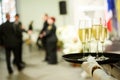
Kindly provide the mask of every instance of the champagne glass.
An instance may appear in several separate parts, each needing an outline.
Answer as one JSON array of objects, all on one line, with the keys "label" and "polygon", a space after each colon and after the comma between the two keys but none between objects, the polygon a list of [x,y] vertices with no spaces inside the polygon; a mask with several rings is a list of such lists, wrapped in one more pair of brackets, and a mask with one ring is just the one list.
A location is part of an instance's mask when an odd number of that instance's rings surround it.
[{"label": "champagne glass", "polygon": [[78,33],[80,41],[82,42],[83,55],[83,56],[82,60],[86,60],[85,55],[86,54],[84,54],[86,50],[85,51],[86,38],[86,27],[85,29],[86,20],[80,20],[79,25]]},{"label": "champagne glass", "polygon": [[[91,53],[91,44],[92,32],[92,27],[91,20],[87,20],[86,23],[86,28],[87,26],[86,31],[86,37],[89,48],[88,51],[89,52]],[[89,56],[90,56],[90,55],[89,54]]]},{"label": "champagne glass", "polygon": [[101,19],[94,19],[93,21],[92,30],[93,36],[97,43],[97,47],[96,56],[96,60],[97,60],[99,56],[98,57],[99,47],[100,35],[101,31],[100,33],[102,25],[101,24]]},{"label": "champagne glass", "polygon": [[102,60],[104,60],[109,59],[103,55],[104,49],[104,43],[108,36],[107,25],[106,27],[106,23],[103,19],[102,27],[101,28],[100,41],[102,45],[102,56],[99,58]]}]

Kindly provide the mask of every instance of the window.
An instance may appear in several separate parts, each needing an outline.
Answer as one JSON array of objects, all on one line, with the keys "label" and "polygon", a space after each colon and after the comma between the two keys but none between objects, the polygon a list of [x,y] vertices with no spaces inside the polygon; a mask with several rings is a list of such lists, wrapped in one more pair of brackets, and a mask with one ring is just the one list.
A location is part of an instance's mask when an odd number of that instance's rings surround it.
[{"label": "window", "polygon": [[14,0],[0,0],[0,15],[1,19],[0,20],[0,24],[6,21],[5,15],[6,13],[10,13],[11,19],[10,21],[14,21],[14,16],[16,13],[16,1]]}]

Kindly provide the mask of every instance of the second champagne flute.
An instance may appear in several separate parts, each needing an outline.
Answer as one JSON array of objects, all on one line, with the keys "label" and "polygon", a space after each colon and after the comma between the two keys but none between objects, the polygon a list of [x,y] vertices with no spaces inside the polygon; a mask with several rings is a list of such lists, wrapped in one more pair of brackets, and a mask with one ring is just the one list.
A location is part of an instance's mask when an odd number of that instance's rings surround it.
[{"label": "second champagne flute", "polygon": [[[91,53],[91,45],[92,33],[92,27],[91,20],[90,19],[86,21],[86,28],[87,26],[86,31],[86,36],[88,47],[88,52]],[[89,54],[89,56],[90,56],[90,55]]]},{"label": "second champagne flute", "polygon": [[97,43],[97,47],[96,56],[96,61],[98,59],[99,55],[98,56],[99,50],[99,44],[101,31],[101,27],[102,27],[101,23],[101,19],[94,19],[93,21],[92,30],[93,36]]},{"label": "second champagne flute", "polygon": [[82,60],[86,60],[85,55],[85,50],[86,38],[86,30],[85,26],[86,22],[85,20],[80,20],[79,24],[79,28],[78,32],[79,38],[82,43],[83,56]]}]

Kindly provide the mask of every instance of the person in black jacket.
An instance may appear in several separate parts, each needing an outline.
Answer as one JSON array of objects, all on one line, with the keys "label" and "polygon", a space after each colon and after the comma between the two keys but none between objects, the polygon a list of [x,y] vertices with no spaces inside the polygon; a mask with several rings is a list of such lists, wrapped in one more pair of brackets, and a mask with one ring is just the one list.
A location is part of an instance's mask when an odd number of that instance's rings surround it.
[{"label": "person in black jacket", "polygon": [[13,70],[11,66],[11,51],[12,51],[15,58],[16,58],[15,62],[16,60],[16,65],[19,71],[20,71],[24,68],[20,65],[19,61],[18,50],[19,42],[16,36],[16,33],[14,32],[16,32],[12,22],[10,22],[10,16],[8,12],[6,15],[6,17],[7,21],[0,26],[1,28],[0,27],[0,32],[1,42],[2,44],[5,48],[6,59],[7,67],[9,74],[12,74],[13,72]]},{"label": "person in black jacket", "polygon": [[[44,36],[45,37],[40,38],[42,37],[38,37],[37,43],[40,39],[42,43],[42,46],[45,50],[45,57],[44,61],[48,61],[48,53],[46,51],[46,37]],[[44,22],[43,27],[39,34],[39,35],[43,34],[43,33],[47,28],[48,24],[47,19],[48,19],[48,15],[46,13],[43,17]]]},{"label": "person in black jacket", "polygon": [[48,54],[48,63],[51,64],[57,64],[57,39],[58,41],[56,34],[56,27],[54,23],[55,22],[55,18],[54,17],[50,17],[48,20],[48,25],[45,31],[42,31],[44,32],[40,35],[41,39],[42,37],[46,37],[46,51]]},{"label": "person in black jacket", "polygon": [[[23,39],[22,40],[23,37],[22,32],[26,32],[27,34],[27,32],[22,26],[22,24],[19,20],[19,14],[16,14],[15,17],[15,21],[13,23],[14,29],[15,27],[15,32],[18,42],[19,46],[18,47],[18,54],[19,58],[18,58],[20,62],[18,62],[22,65],[21,66],[25,67],[25,63],[22,58],[22,53],[23,55],[22,51]],[[13,63],[16,64],[15,60],[16,61],[15,59],[17,58],[14,58]]]},{"label": "person in black jacket", "polygon": [[33,31],[33,21],[31,21],[29,25],[28,31],[29,30]]}]

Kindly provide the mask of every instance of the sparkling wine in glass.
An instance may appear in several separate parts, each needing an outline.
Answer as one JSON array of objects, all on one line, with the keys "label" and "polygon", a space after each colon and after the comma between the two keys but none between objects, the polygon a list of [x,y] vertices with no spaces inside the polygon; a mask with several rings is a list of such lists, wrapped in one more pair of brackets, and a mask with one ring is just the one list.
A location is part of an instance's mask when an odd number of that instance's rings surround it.
[{"label": "sparkling wine in glass", "polygon": [[85,28],[86,21],[84,20],[80,20],[78,32],[79,38],[82,43],[83,55],[83,56],[82,60],[86,60],[85,56],[85,52],[86,50],[85,51],[86,38],[86,26]]},{"label": "sparkling wine in glass", "polygon": [[99,44],[101,31],[102,24],[101,26],[100,21],[100,20],[96,22],[98,23],[93,23],[92,28],[92,33],[94,38],[97,42],[97,48],[96,55],[96,59],[98,59],[99,55],[98,56],[99,50]]},{"label": "sparkling wine in glass", "polygon": [[79,29],[78,33],[79,31],[79,38],[82,43],[83,55],[83,59],[85,56],[84,57],[85,50],[86,38],[86,29]]},{"label": "sparkling wine in glass", "polygon": [[102,56],[99,58],[102,60],[104,60],[109,59],[103,55],[104,49],[104,43],[108,36],[107,26],[106,25],[102,25],[101,29],[100,40],[100,41],[102,45]]},{"label": "sparkling wine in glass", "polygon": [[92,28],[87,28],[86,31],[86,36],[88,47],[88,55],[89,53],[88,57],[92,56],[91,55],[91,44],[92,32]]}]

